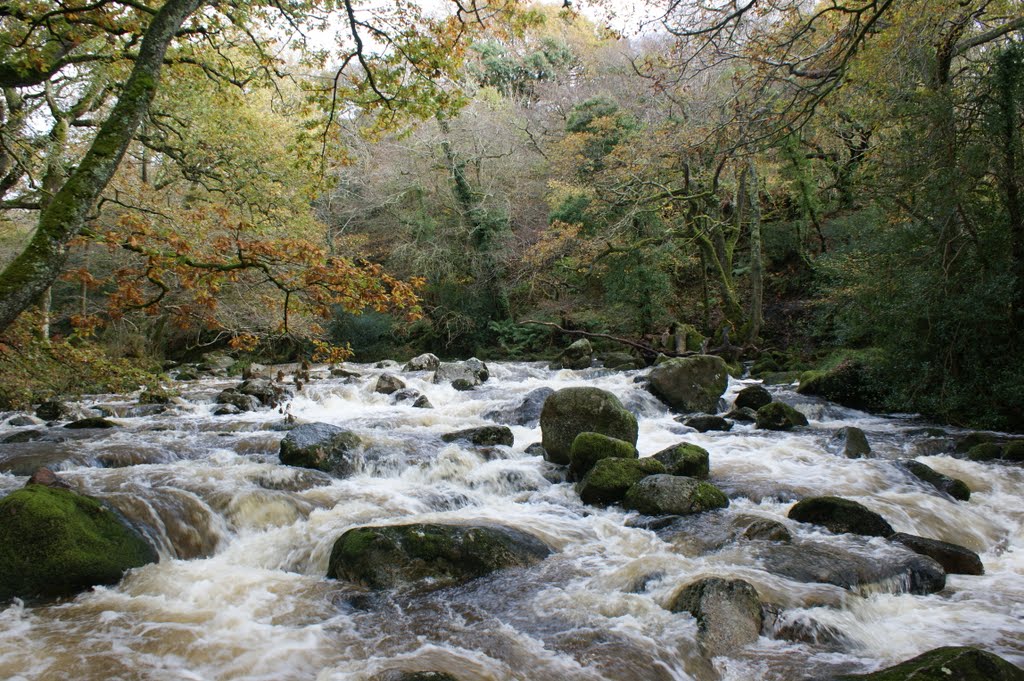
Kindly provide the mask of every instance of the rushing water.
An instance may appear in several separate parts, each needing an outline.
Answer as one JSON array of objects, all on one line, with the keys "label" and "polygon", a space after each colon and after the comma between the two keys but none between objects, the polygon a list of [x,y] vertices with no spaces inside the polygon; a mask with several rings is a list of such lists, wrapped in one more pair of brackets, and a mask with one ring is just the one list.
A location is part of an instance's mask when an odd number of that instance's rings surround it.
[{"label": "rushing water", "polygon": [[[977,645],[1024,665],[1024,468],[952,458],[953,439],[908,418],[878,418],[773,388],[810,418],[810,427],[788,433],[766,432],[738,423],[731,432],[699,434],[683,426],[633,379],[645,372],[550,371],[537,364],[491,364],[491,379],[472,393],[430,383],[430,372],[400,374],[407,384],[428,396],[435,409],[415,409],[372,391],[380,368],[351,365],[362,377],[314,379],[287,407],[296,420],[335,423],[360,434],[367,443],[359,473],[344,480],[279,464],[276,456],[285,418],[279,410],[213,417],[215,394],[235,381],[210,379],[180,385],[184,399],[162,415],[119,418],[125,427],[57,442],[0,445],[0,458],[8,469],[47,463],[81,491],[105,499],[146,530],[161,552],[160,563],[131,571],[117,587],[99,588],[62,603],[31,607],[15,603],[0,612],[0,678],[105,680],[361,680],[383,669],[443,669],[467,681],[517,679],[524,681],[785,680],[876,669],[941,645]],[[731,507],[652,531],[629,512],[585,506],[557,467],[523,451],[540,438],[540,427],[513,427],[515,446],[488,450],[440,441],[442,433],[488,423],[481,415],[495,409],[513,409],[532,388],[592,385],[614,392],[640,420],[638,449],[643,457],[685,439],[711,452],[711,480],[730,495]],[[829,493],[860,501],[885,516],[896,530],[953,542],[978,551],[986,567],[984,576],[949,575],[944,591],[926,596],[902,594],[897,583],[850,589],[792,581],[764,570],[760,543],[734,539],[737,520],[751,515],[782,521],[799,542],[819,542],[883,561],[895,550],[885,540],[839,536],[785,519],[794,499]],[[374,593],[324,577],[334,539],[355,525],[409,522],[497,522],[532,532],[557,551],[534,568],[507,571],[434,593]],[[746,579],[779,611],[771,635],[727,657],[704,659],[697,645],[695,619],[664,608],[681,585],[709,575]],[[968,484],[973,492],[970,502],[956,502],[900,470],[892,461],[909,456]],[[875,457],[851,460],[837,454],[832,435],[845,424],[866,430]],[[91,401],[126,414],[130,399],[112,396]],[[25,476],[0,474],[0,494],[25,485]],[[726,400],[750,382],[732,381]]]}]

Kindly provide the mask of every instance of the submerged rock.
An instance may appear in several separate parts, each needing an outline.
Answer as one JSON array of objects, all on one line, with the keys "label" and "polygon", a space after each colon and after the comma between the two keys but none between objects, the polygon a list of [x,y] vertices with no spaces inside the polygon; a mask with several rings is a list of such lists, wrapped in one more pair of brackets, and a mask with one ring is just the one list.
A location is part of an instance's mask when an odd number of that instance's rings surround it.
[{"label": "submerged rock", "polygon": [[919,479],[958,500],[965,501],[969,500],[971,492],[968,486],[961,480],[949,477],[936,471],[925,464],[911,459],[903,459],[896,462],[897,465]]},{"label": "submerged rock", "polygon": [[897,533],[888,538],[889,540],[900,544],[916,553],[930,557],[940,564],[947,574],[983,575],[984,571],[982,562],[978,554],[965,547],[947,542],[903,533]]},{"label": "submerged rock", "polygon": [[395,670],[385,670],[369,678],[368,681],[459,681],[458,678],[445,672],[435,671],[417,671]]},{"label": "submerged rock", "polygon": [[686,586],[674,597],[668,609],[674,612],[688,612],[696,618],[698,626],[698,642],[708,657],[735,653],[740,648],[758,640],[763,623],[763,609],[756,589],[749,583],[743,580],[727,580],[715,577],[709,577]]},{"label": "submerged rock", "polygon": [[870,536],[891,537],[895,532],[882,516],[857,502],[839,497],[823,496],[803,499],[790,509],[788,517],[799,522],[811,523],[824,526],[830,531],[836,533],[849,533]]},{"label": "submerged rock", "polygon": [[119,427],[120,424],[102,417],[86,417],[88,418],[79,419],[64,425],[64,428],[73,429],[109,429]]},{"label": "submerged rock", "polygon": [[593,347],[589,340],[584,338],[576,341],[563,351],[549,367],[554,370],[561,369],[582,370],[590,367],[593,362]]},{"label": "submerged rock", "polygon": [[729,501],[723,492],[709,483],[692,478],[663,474],[659,474],[643,478],[629,489],[625,496],[623,505],[646,515],[684,515],[703,512],[714,509],[728,507]]},{"label": "submerged rock", "polygon": [[543,406],[548,397],[554,394],[554,389],[545,386],[533,390],[526,394],[519,406],[511,410],[505,409],[495,409],[483,414],[483,418],[500,423],[512,425],[534,426],[539,421]]},{"label": "submerged rock", "polygon": [[667,473],[671,475],[691,477],[701,479],[707,478],[709,474],[709,453],[704,449],[694,444],[682,442],[655,453],[652,457],[665,465]]},{"label": "submerged rock", "polygon": [[695,355],[697,356],[670,359],[658,365],[650,372],[648,389],[672,409],[684,413],[698,412],[715,413],[720,399],[728,384],[728,369],[724,360],[720,357],[709,355]]},{"label": "submerged rock", "polygon": [[930,651],[899,664],[873,673],[860,675],[845,675],[828,679],[823,681],[1024,681],[1024,670],[992,653],[972,647],[942,647]]},{"label": "submerged rock", "polygon": [[577,485],[577,490],[585,504],[610,504],[620,502],[631,487],[647,476],[665,473],[665,467],[660,462],[650,458],[639,459],[631,458],[605,458],[596,462]]},{"label": "submerged rock", "polygon": [[281,442],[279,457],[283,464],[318,470],[342,477],[349,475],[354,471],[354,452],[361,444],[360,438],[351,432],[330,424],[322,423],[301,424],[292,429]]},{"label": "submerged rock", "polygon": [[0,595],[0,599],[71,596],[95,585],[117,583],[126,570],[158,561],[157,552],[116,513],[102,505],[98,500],[55,486],[30,484],[0,500]]},{"label": "submerged rock", "polygon": [[749,408],[756,412],[760,408],[772,402],[773,400],[771,393],[761,385],[752,385],[742,389],[738,392],[734,401],[734,406],[736,409]]},{"label": "submerged rock", "polygon": [[532,566],[547,557],[552,551],[545,543],[528,533],[509,527],[494,525],[409,524],[402,525],[359,527],[348,530],[335,542],[330,558],[327,576],[347,580],[374,589],[386,589],[404,586],[415,586],[432,589],[460,584],[504,568]]},{"label": "submerged rock", "polygon": [[462,440],[480,446],[487,446],[502,445],[511,447],[514,443],[514,437],[512,432],[507,426],[483,426],[481,427],[471,428],[445,434],[441,436],[442,441],[451,443]]},{"label": "submerged rock", "polygon": [[638,453],[634,445],[628,442],[590,431],[579,434],[573,441],[570,451],[570,474],[573,479],[578,480],[582,479],[593,466],[599,461],[606,458],[638,459]]},{"label": "submerged rock", "polygon": [[563,388],[546,399],[540,418],[543,444],[548,461],[564,465],[569,463],[571,446],[578,435],[584,432],[594,432],[625,441],[635,446],[637,440],[638,428],[636,417],[626,409],[615,395],[601,389],[589,387]]},{"label": "submerged rock", "polygon": [[864,431],[859,428],[851,426],[847,426],[837,431],[835,438],[841,447],[842,454],[847,458],[864,458],[869,456],[872,451]]},{"label": "submerged rock", "polygon": [[796,426],[808,426],[808,421],[803,414],[788,404],[776,401],[759,408],[756,413],[756,428],[771,430],[789,430]]},{"label": "submerged rock", "polygon": [[436,371],[440,365],[440,361],[438,357],[431,353],[424,353],[413,358],[405,365],[404,370],[408,372],[417,371]]},{"label": "submerged rock", "polygon": [[728,431],[732,429],[732,424],[724,418],[716,415],[703,414],[695,416],[683,417],[678,418],[684,425],[694,429],[701,433],[711,431]]}]

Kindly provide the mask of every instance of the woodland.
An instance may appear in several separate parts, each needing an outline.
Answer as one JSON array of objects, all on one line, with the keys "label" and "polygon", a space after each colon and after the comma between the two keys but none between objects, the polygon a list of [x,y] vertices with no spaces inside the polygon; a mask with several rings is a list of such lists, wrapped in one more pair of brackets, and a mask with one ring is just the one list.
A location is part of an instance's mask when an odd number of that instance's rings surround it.
[{"label": "woodland", "polygon": [[874,410],[918,413],[947,423],[1014,431],[1024,430],[1024,6],[1017,0],[735,0],[705,4],[649,0],[642,31],[607,28],[617,3],[528,4],[505,0],[435,3],[341,0],[1,0],[0,9],[0,400],[5,409],[75,393],[112,391],[157,381],[166,364],[225,347],[244,362],[402,358],[429,351],[446,358],[550,359],[577,337],[589,335],[606,351],[633,351],[647,363],[658,353],[714,352],[766,379],[833,379],[825,395]]}]

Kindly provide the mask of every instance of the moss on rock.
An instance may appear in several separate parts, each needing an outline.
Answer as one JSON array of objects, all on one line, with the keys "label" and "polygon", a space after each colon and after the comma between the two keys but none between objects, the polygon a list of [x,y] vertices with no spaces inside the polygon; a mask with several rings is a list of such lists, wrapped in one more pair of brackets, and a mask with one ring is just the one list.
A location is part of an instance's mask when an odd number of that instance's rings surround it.
[{"label": "moss on rock", "polygon": [[594,432],[585,432],[577,435],[572,444],[570,451],[570,474],[577,480],[581,480],[599,460],[608,458],[637,459],[638,453],[634,445],[628,442]]},{"label": "moss on rock", "polygon": [[789,430],[796,426],[807,426],[808,422],[805,416],[790,405],[776,401],[759,408],[756,413],[756,426],[761,429],[774,430]]},{"label": "moss on rock", "polygon": [[647,515],[687,515],[729,506],[729,501],[723,492],[712,484],[691,478],[664,474],[647,476],[632,486],[624,496],[624,506]]},{"label": "moss on rock", "polygon": [[674,410],[685,413],[699,412],[712,413],[717,412],[718,403],[728,384],[729,368],[721,357],[709,355],[695,355],[697,356],[670,359],[656,366],[650,373],[649,390]]},{"label": "moss on rock", "polygon": [[653,458],[664,464],[667,473],[671,475],[692,477],[705,480],[709,474],[709,453],[704,449],[694,444],[683,442],[667,448],[653,455]]},{"label": "moss on rock", "polygon": [[615,395],[601,389],[589,387],[560,389],[545,400],[540,417],[543,444],[547,460],[559,464],[569,464],[572,444],[579,434],[585,432],[599,433],[635,445],[638,434],[637,418],[626,409]]},{"label": "moss on rock", "polygon": [[590,469],[577,486],[581,499],[587,504],[611,504],[621,501],[632,486],[647,476],[665,473],[665,466],[659,461],[649,458],[640,459],[628,458],[605,458],[600,460]]},{"label": "moss on rock", "polygon": [[972,647],[942,647],[930,651],[899,664],[873,673],[861,675],[848,675],[837,677],[832,681],[1024,681],[1024,670],[992,653]]},{"label": "moss on rock", "polygon": [[126,570],[158,561],[158,557],[154,549],[113,511],[103,506],[98,500],[64,489],[31,484],[0,499],[0,599],[70,596],[96,585],[117,583]]}]

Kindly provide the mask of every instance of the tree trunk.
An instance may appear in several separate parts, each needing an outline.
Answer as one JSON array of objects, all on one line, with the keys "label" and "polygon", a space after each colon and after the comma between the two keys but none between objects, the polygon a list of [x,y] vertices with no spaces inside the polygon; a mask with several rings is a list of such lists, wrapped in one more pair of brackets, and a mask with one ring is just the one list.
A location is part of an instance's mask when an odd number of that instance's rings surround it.
[{"label": "tree trunk", "polygon": [[761,209],[759,195],[758,179],[755,160],[751,158],[749,162],[749,174],[750,188],[747,193],[750,204],[749,234],[750,238],[750,264],[751,294],[750,323],[748,335],[744,340],[748,342],[754,342],[759,337],[763,323],[763,268],[761,226]]},{"label": "tree trunk", "polygon": [[116,171],[155,94],[165,53],[185,19],[199,8],[203,0],[168,0],[155,15],[144,36],[132,71],[115,105],[78,166],[40,214],[36,231],[26,248],[0,274],[0,334],[55,281],[63,268],[67,258],[69,242],[81,231],[93,206]]}]

